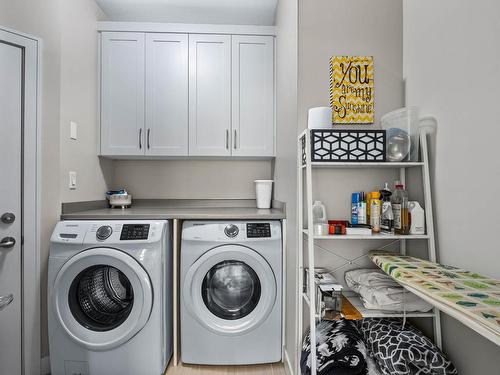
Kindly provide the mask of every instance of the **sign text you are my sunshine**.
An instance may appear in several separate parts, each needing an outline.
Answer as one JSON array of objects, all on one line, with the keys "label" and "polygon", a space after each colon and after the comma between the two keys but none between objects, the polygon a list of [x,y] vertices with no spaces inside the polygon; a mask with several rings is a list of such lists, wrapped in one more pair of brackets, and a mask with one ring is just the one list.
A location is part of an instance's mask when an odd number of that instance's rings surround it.
[{"label": "sign text you are my sunshine", "polygon": [[342,56],[333,56],[330,61],[330,100],[332,109],[333,123],[338,124],[366,124],[374,122],[374,70],[373,57],[355,56],[356,57]]}]

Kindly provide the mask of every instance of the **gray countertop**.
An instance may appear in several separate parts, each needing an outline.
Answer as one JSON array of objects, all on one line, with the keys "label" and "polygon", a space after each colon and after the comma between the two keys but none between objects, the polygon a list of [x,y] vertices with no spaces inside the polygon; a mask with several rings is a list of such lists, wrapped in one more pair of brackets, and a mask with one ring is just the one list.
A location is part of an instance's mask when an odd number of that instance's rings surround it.
[{"label": "gray countertop", "polygon": [[285,206],[284,202],[274,201],[271,209],[256,209],[255,200],[226,199],[189,200],[185,199],[161,200],[139,200],[133,200],[132,207],[124,209],[116,208],[107,208],[107,201],[98,201],[63,203],[62,208],[61,220],[89,220],[112,219],[118,220],[161,219],[197,219],[201,220],[218,219],[255,219],[259,220],[280,219],[286,219]]}]

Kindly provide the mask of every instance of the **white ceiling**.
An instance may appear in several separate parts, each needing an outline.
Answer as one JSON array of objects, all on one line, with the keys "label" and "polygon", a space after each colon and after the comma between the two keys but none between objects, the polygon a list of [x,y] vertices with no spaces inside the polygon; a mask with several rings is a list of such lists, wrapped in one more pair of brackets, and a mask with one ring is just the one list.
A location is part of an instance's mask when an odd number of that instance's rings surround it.
[{"label": "white ceiling", "polygon": [[164,22],[179,23],[229,24],[246,25],[274,25],[276,8],[278,0],[95,0],[107,16],[110,21]]}]

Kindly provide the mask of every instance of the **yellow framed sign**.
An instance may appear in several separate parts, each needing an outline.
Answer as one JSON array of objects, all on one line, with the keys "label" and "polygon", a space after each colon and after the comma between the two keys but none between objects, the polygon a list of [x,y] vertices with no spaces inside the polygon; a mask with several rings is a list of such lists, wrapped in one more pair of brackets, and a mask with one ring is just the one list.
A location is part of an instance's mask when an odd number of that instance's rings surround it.
[{"label": "yellow framed sign", "polygon": [[369,56],[333,56],[330,60],[330,103],[332,110],[332,122],[335,124],[370,124],[374,122],[374,68],[373,57]]}]

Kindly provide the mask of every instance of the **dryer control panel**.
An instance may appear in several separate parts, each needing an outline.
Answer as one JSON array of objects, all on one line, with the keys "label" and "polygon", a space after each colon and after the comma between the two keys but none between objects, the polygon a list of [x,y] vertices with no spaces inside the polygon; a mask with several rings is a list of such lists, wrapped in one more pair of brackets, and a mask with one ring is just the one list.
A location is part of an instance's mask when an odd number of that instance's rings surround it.
[{"label": "dryer control panel", "polygon": [[147,240],[149,234],[150,224],[124,224],[121,232],[120,239],[121,241],[126,240]]}]

